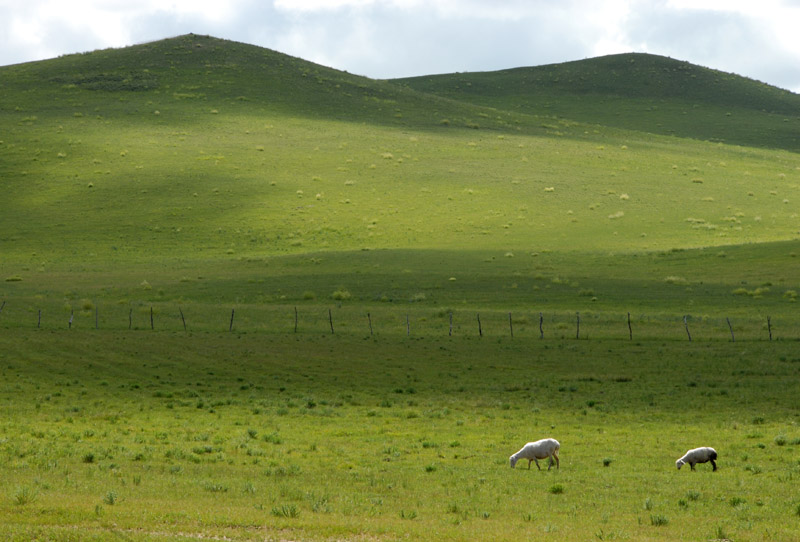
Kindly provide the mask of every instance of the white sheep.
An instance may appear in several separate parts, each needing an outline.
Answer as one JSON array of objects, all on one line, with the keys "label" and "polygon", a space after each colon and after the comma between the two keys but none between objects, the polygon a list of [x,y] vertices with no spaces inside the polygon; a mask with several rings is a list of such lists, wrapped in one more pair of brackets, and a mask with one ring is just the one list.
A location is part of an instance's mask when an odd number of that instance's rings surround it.
[{"label": "white sheep", "polygon": [[714,471],[718,470],[715,461],[717,458],[717,453],[712,447],[701,447],[687,451],[685,455],[676,461],[677,470],[679,469],[686,463],[690,463],[691,470],[695,470],[695,464],[710,462]]},{"label": "white sheep", "polygon": [[529,463],[528,468],[530,469],[531,462],[535,462],[539,470],[541,470],[537,459],[545,459],[549,457],[548,471],[552,466],[554,458],[556,465],[560,469],[558,453],[560,448],[560,443],[556,440],[552,438],[548,438],[528,443],[516,453],[510,456],[510,464],[513,469],[520,458],[528,459]]}]

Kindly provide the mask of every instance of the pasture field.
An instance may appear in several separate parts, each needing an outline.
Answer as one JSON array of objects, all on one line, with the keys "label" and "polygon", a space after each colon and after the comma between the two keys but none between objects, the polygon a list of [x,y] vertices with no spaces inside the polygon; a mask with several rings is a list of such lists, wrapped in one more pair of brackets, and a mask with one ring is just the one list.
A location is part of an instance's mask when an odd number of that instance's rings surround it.
[{"label": "pasture field", "polygon": [[[739,77],[649,55],[625,55],[530,69],[377,82],[248,45],[191,35],[140,45],[0,68],[0,534],[4,540],[571,540],[797,540],[800,536],[800,432],[798,428],[800,196],[800,97]],[[562,441],[560,470],[509,469],[508,458],[526,442],[550,435]],[[703,445],[718,449],[720,469],[676,470],[674,462],[689,448]]]},{"label": "pasture field", "polygon": [[[545,540],[795,540],[800,532],[800,502],[796,490],[800,469],[797,386],[800,363],[796,341],[585,340],[482,337],[409,338],[402,335],[235,333],[5,329],[0,336],[0,401],[4,414],[0,422],[0,536],[7,540],[187,540],[191,539],[260,540],[540,539]],[[560,470],[510,469],[507,458],[527,441],[549,435],[562,442]],[[708,464],[676,471],[674,462],[688,447],[711,445],[719,451],[719,470],[713,474]]]}]

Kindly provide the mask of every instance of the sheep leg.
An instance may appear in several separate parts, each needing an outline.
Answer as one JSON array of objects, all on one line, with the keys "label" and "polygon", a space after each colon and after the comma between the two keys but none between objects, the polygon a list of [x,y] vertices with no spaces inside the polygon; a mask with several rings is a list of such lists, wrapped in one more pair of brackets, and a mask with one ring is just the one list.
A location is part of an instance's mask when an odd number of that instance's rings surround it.
[{"label": "sheep leg", "polygon": [[[561,469],[560,468],[559,458],[557,452],[552,455],[554,456],[557,468],[557,469]],[[551,461],[552,463],[552,458]]]},{"label": "sheep leg", "polygon": [[690,462],[690,467],[693,472],[695,469],[695,464],[694,462]]},{"label": "sheep leg", "polygon": [[541,470],[540,466],[537,459],[535,457],[533,461],[536,463],[538,471],[539,470]]},{"label": "sheep leg", "polygon": [[530,470],[532,460],[531,459],[527,460],[529,461],[529,464],[528,469]]},{"label": "sheep leg", "polygon": [[713,469],[713,471],[715,471],[717,470],[717,466],[714,460],[712,458],[710,461],[712,465]]},{"label": "sheep leg", "polygon": [[548,472],[550,470],[553,464],[553,458],[551,455],[549,458],[548,468]]}]

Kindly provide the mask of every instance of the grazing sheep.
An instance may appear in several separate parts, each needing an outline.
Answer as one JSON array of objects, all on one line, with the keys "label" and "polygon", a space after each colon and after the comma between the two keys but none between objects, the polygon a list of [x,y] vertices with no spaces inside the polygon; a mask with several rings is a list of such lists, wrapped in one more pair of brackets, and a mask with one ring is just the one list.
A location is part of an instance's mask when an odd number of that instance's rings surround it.
[{"label": "grazing sheep", "polygon": [[530,469],[531,462],[535,462],[539,470],[541,470],[537,459],[545,459],[549,457],[548,471],[552,467],[554,458],[558,469],[560,467],[558,454],[560,447],[560,443],[556,440],[552,438],[548,438],[533,442],[527,443],[523,448],[516,453],[510,456],[510,464],[513,469],[520,458],[528,459],[529,463],[528,468]]},{"label": "grazing sheep", "polygon": [[717,453],[712,447],[701,447],[687,451],[685,455],[676,461],[676,465],[679,470],[685,463],[690,463],[691,470],[695,470],[695,463],[702,463],[711,462],[714,471],[718,470],[715,461],[717,458]]}]

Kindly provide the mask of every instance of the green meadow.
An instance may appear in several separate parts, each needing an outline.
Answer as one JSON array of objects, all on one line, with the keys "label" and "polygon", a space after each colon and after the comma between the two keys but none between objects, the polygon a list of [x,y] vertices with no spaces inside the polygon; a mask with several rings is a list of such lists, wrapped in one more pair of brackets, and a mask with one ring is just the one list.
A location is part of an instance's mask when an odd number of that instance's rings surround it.
[{"label": "green meadow", "polygon": [[[371,80],[244,44],[193,35],[0,68],[0,405],[0,535],[9,540],[413,540],[795,540],[800,534],[798,393],[800,322],[796,302],[800,285],[800,97],[758,82],[653,55],[626,55],[480,74],[449,74],[390,81]],[[561,441],[561,469],[510,469],[507,458],[529,441],[547,437]],[[675,469],[675,459],[697,445],[717,448],[720,468]]]}]

